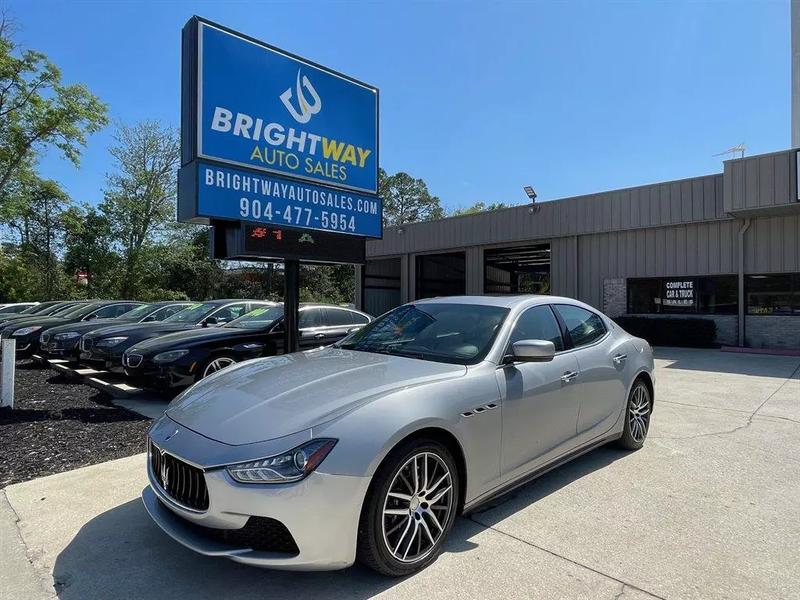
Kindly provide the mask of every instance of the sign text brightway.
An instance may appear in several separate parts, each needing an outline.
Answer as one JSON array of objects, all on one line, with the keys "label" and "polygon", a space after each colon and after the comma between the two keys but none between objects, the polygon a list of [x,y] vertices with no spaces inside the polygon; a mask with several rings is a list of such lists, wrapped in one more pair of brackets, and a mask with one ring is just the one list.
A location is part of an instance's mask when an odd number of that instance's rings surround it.
[{"label": "sign text brightway", "polygon": [[199,27],[198,96],[198,153],[200,157],[364,192],[377,192],[377,90],[292,56],[201,22]]}]

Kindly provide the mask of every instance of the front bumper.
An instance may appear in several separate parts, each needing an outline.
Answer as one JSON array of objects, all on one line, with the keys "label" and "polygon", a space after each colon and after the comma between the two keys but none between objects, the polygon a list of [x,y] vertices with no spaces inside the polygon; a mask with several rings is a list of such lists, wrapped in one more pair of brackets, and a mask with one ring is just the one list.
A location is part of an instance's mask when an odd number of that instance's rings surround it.
[{"label": "front bumper", "polygon": [[133,383],[142,387],[162,390],[184,388],[192,385],[195,381],[195,370],[197,366],[195,362],[184,364],[178,361],[161,365],[153,363],[149,358],[145,358],[136,368],[123,366],[124,375]]},{"label": "front bumper", "polygon": [[[355,561],[358,526],[362,506],[371,478],[327,474],[316,471],[303,480],[290,484],[241,484],[232,479],[223,468],[206,469],[204,475],[208,491],[209,507],[204,511],[195,511],[179,505],[160,486],[152,471],[151,461],[147,460],[149,485],[142,493],[143,502],[152,519],[171,537],[183,545],[204,555],[225,557],[240,563],[269,568],[292,570],[334,570],[348,567]],[[280,521],[289,531],[299,550],[297,554],[257,551],[244,544],[228,544],[205,536],[193,524],[208,528],[234,530],[243,528],[250,517],[264,517]],[[181,435],[195,435],[199,440],[206,439],[181,427]]]}]

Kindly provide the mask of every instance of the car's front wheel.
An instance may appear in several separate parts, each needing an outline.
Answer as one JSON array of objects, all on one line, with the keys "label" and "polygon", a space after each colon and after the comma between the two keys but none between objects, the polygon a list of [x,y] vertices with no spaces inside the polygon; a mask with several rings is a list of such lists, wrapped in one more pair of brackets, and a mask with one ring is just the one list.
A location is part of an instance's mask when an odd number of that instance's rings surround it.
[{"label": "car's front wheel", "polygon": [[637,450],[642,447],[646,438],[649,428],[652,409],[652,395],[649,388],[643,380],[639,379],[634,384],[629,394],[626,412],[623,436],[618,440],[618,445],[629,450]]},{"label": "car's front wheel", "polygon": [[436,559],[455,519],[459,499],[460,481],[454,459],[447,447],[434,440],[412,439],[392,451],[376,473],[363,510],[359,528],[358,551],[359,560],[380,573],[391,576],[405,576],[425,567]]},{"label": "car's front wheel", "polygon": [[220,355],[211,358],[202,365],[197,374],[197,380],[202,379],[216,372],[232,365],[236,363],[236,360],[232,357],[224,355]]}]

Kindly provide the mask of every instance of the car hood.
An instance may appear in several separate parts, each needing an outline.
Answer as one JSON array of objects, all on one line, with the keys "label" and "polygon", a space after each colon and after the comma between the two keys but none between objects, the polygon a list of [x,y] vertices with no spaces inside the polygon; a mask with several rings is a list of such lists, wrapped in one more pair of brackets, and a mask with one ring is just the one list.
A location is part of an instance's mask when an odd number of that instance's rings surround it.
[{"label": "car hood", "polygon": [[165,413],[176,422],[206,437],[231,445],[249,444],[285,436],[317,426],[395,391],[446,379],[464,376],[467,370],[465,366],[427,361],[402,357],[330,348],[248,361],[229,368],[201,381],[176,399]]},{"label": "car hood", "polygon": [[[69,323],[48,328],[48,334],[53,334],[71,332],[85,333],[97,329],[109,326],[125,323],[126,321],[120,319],[97,319],[89,321]],[[129,324],[132,321],[127,321]]]},{"label": "car hood", "polygon": [[149,323],[132,323],[114,326],[103,327],[92,331],[91,336],[96,339],[106,337],[112,337],[120,335],[125,335],[144,339],[153,335],[162,335],[168,333],[190,329],[198,326],[192,323],[181,323],[173,322],[169,323],[159,322]]},{"label": "car hood", "polygon": [[33,326],[51,327],[70,322],[65,319],[54,317],[40,317],[38,318],[32,317],[9,322],[6,327],[12,327],[16,330],[21,328]]},{"label": "car hood", "polygon": [[166,350],[190,347],[214,340],[233,338],[249,333],[258,333],[253,330],[230,328],[208,327],[210,328],[195,328],[166,334],[137,343],[128,351],[145,355],[162,352]]}]

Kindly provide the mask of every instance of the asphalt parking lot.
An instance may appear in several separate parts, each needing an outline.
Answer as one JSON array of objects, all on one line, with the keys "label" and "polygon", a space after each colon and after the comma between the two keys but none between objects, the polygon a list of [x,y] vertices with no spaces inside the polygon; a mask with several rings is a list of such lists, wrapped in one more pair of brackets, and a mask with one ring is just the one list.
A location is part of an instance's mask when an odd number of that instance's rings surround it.
[{"label": "asphalt parking lot", "polygon": [[656,406],[649,438],[643,450],[630,454],[607,448],[592,452],[459,521],[441,558],[424,572],[404,580],[384,579],[361,567],[330,573],[291,573],[256,570],[223,560],[198,556],[166,537],[148,518],[138,496],[146,483],[143,454],[6,487],[0,499],[0,597],[22,599],[56,596],[66,599],[109,598],[370,598],[627,598],[800,598],[800,357],[782,357],[681,349],[658,350]]}]

